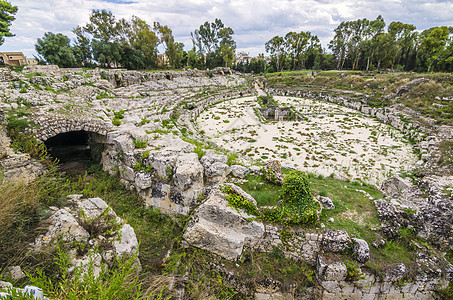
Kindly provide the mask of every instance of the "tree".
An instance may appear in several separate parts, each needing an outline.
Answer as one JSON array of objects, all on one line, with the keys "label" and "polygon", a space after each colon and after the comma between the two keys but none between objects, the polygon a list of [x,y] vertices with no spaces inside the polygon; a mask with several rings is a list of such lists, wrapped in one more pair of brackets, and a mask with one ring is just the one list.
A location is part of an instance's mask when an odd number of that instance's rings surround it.
[{"label": "tree", "polygon": [[394,68],[394,66],[397,60],[398,55],[403,56],[403,54],[407,54],[411,49],[414,43],[416,33],[414,32],[416,28],[415,26],[408,24],[404,24],[400,22],[392,22],[388,28],[388,33],[393,37],[394,41],[394,48],[395,48],[391,62],[392,62],[392,71]]},{"label": "tree", "polygon": [[352,37],[351,22],[341,22],[339,26],[334,30],[335,34],[334,38],[330,42],[328,47],[331,49],[338,60],[337,69],[342,69],[344,62],[344,58],[346,55],[347,47]]},{"label": "tree", "polygon": [[91,42],[91,46],[93,51],[93,58],[103,66],[109,68],[113,66],[122,61],[120,50],[121,50],[118,44],[116,43],[93,39]]},{"label": "tree", "polygon": [[71,67],[75,66],[76,62],[74,55],[70,46],[70,39],[66,36],[60,33],[56,34],[49,32],[44,35],[42,39],[38,37],[37,43],[35,45],[35,49],[38,53],[40,55],[40,59],[50,64],[55,64],[61,67]]},{"label": "tree", "polygon": [[130,32],[129,41],[132,48],[141,50],[144,56],[144,62],[147,67],[157,67],[157,46],[159,42],[159,39],[152,29],[150,25],[145,22],[137,17],[133,16],[131,21],[130,28]]},{"label": "tree", "polygon": [[76,36],[76,38],[74,46],[72,49],[74,55],[76,60],[77,64],[83,66],[91,66],[91,61],[92,57],[91,50],[90,40],[86,35],[82,27],[78,26],[77,27],[72,30],[72,31]]},{"label": "tree", "polygon": [[93,10],[89,18],[90,22],[83,28],[86,32],[90,33],[95,39],[99,39],[108,42],[117,39],[119,31],[119,25],[118,25],[114,15],[110,12],[106,10]]},{"label": "tree", "polygon": [[275,36],[265,44],[265,50],[266,52],[271,54],[272,59],[274,59],[276,63],[276,71],[278,72],[282,70],[282,63],[284,59],[286,53],[285,52],[285,43],[283,37],[277,36]]},{"label": "tree", "polygon": [[206,22],[193,32],[191,34],[193,45],[196,50],[198,55],[205,57],[205,64],[208,68],[212,68],[223,65],[232,65],[233,60],[236,47],[236,44],[232,37],[234,33],[233,29],[224,25],[220,19],[216,19],[213,23]]},{"label": "tree", "polygon": [[166,55],[168,59],[169,67],[172,68],[181,68],[181,62],[183,58],[184,54],[183,48],[184,44],[175,41],[172,31],[168,26],[163,26],[158,23],[160,22],[154,22],[154,30],[158,35],[160,44],[164,46]]},{"label": "tree", "polygon": [[434,27],[424,31],[421,34],[422,39],[421,42],[421,52],[426,56],[427,68],[428,73],[432,70],[434,63],[440,60],[440,54],[444,51],[448,41],[449,41],[449,37],[450,31],[448,27],[445,26],[441,27]]},{"label": "tree", "polygon": [[374,56],[377,45],[377,40],[379,35],[382,34],[385,26],[385,21],[380,14],[374,21],[371,21],[365,31],[365,39],[362,44],[362,48],[365,52],[367,57],[366,66],[366,71],[368,71],[370,66],[371,60]]},{"label": "tree", "polygon": [[11,24],[15,19],[14,15],[15,15],[18,10],[17,6],[12,6],[9,2],[5,1],[0,1],[0,47],[4,42],[4,37],[8,37],[15,36],[10,32],[10,28]]}]

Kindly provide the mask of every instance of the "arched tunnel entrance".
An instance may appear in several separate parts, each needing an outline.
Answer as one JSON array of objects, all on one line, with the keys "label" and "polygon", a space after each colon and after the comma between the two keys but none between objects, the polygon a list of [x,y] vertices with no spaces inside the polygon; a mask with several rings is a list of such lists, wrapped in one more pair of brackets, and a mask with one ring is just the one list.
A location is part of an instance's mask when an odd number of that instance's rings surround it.
[{"label": "arched tunnel entrance", "polygon": [[48,150],[48,154],[53,158],[59,160],[59,168],[63,171],[70,174],[83,174],[91,168],[94,165],[98,164],[100,167],[102,153],[104,149],[104,142],[105,136],[92,132],[88,132],[84,130],[80,130],[57,134],[57,135],[46,140],[45,144]]}]

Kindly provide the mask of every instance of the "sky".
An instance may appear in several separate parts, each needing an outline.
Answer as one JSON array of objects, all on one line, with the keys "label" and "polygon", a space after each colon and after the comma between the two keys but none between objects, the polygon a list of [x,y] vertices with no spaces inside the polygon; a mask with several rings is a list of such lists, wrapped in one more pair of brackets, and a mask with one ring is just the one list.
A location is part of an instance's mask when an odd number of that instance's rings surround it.
[{"label": "sky", "polygon": [[283,36],[290,31],[309,31],[319,37],[323,48],[327,47],[334,34],[334,29],[343,21],[355,20],[365,18],[373,20],[381,14],[388,26],[393,20],[415,25],[419,31],[436,26],[453,26],[453,1],[435,0],[428,1],[420,0],[372,0],[368,1],[352,0],[187,0],[15,0],[8,1],[19,8],[10,31],[16,36],[5,38],[5,43],[0,47],[0,51],[22,51],[26,56],[31,57],[37,54],[33,44],[47,32],[62,33],[73,39],[72,29],[77,26],[87,24],[92,9],[105,9],[112,12],[118,18],[130,19],[134,14],[151,25],[156,21],[171,28],[177,42],[184,42],[186,51],[192,48],[191,33],[206,21],[212,22],[218,17],[226,26],[231,27],[235,33],[233,37],[237,44],[237,51],[243,51],[252,56],[265,53],[264,44],[275,35]]}]

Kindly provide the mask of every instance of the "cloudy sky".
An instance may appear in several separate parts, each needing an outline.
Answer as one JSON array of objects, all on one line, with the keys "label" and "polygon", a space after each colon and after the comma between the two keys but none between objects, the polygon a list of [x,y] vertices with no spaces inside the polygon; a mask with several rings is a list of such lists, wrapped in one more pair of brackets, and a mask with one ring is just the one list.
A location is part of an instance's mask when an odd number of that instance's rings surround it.
[{"label": "cloudy sky", "polygon": [[437,0],[372,0],[366,1],[354,0],[191,0],[26,0],[8,0],[19,9],[10,31],[17,36],[7,38],[0,51],[23,51],[28,57],[36,54],[34,47],[37,39],[43,36],[45,32],[62,33],[72,38],[71,30],[78,25],[86,25],[91,9],[105,9],[113,12],[116,17],[129,19],[134,14],[151,24],[157,20],[163,25],[167,25],[172,29],[177,41],[183,42],[188,50],[193,46],[189,34],[206,21],[212,22],[216,18],[220,18],[225,25],[233,28],[238,50],[247,52],[253,56],[264,52],[264,43],[276,35],[284,35],[290,31],[309,31],[318,36],[325,49],[333,35],[333,31],[340,22],[362,18],[375,19],[378,15],[382,15],[388,26],[393,20],[415,25],[419,31],[436,26],[453,26],[453,1]]}]

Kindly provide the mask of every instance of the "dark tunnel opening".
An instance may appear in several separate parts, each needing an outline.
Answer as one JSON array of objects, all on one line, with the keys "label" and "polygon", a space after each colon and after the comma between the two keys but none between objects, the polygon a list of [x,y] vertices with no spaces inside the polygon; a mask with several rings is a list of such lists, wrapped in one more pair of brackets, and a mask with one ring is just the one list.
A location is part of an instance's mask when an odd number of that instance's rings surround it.
[{"label": "dark tunnel opening", "polygon": [[59,163],[58,163],[60,170],[70,174],[84,174],[92,165],[100,162],[100,155],[96,151],[100,147],[93,140],[93,134],[83,130],[81,131],[75,131],[59,134],[45,141],[45,144],[48,150],[48,154],[54,159],[58,159]]}]

